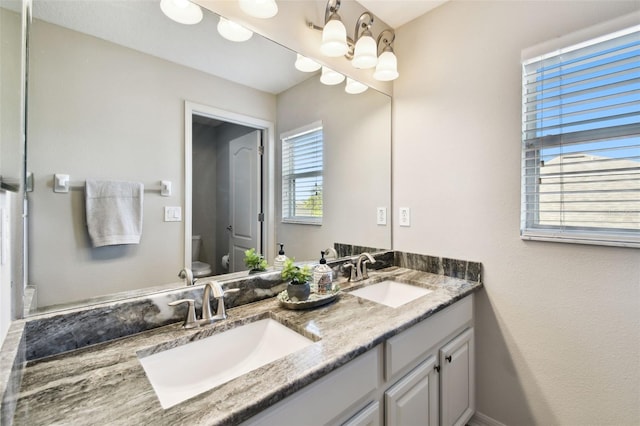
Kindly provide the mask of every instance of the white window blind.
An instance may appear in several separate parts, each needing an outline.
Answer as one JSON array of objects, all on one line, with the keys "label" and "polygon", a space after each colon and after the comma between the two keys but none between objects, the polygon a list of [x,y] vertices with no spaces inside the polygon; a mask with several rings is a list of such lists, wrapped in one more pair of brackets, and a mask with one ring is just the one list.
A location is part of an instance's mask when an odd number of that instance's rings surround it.
[{"label": "white window blind", "polygon": [[527,60],[523,62],[522,208],[521,232],[522,238],[597,244],[640,247],[640,26],[631,28]]},{"label": "white window blind", "polygon": [[282,200],[283,222],[305,223],[312,224],[321,224],[323,215],[323,132],[321,123],[314,124],[282,135]]}]

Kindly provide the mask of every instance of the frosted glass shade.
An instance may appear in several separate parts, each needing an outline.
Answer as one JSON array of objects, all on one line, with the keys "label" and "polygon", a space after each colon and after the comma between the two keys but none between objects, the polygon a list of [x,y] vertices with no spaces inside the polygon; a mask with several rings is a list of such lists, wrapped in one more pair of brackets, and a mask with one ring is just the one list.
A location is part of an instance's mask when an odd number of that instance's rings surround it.
[{"label": "frosted glass shade", "polygon": [[397,70],[397,59],[395,55],[392,51],[384,51],[380,56],[373,76],[376,80],[381,81],[389,81],[394,80],[398,78],[399,74]]},{"label": "frosted glass shade", "polygon": [[335,85],[339,84],[343,82],[345,78],[345,76],[331,69],[326,67],[322,67],[322,72],[320,80],[323,84],[328,85]]},{"label": "frosted glass shade", "polygon": [[356,68],[363,69],[367,69],[375,67],[378,61],[377,52],[377,45],[375,40],[370,35],[366,35],[359,38],[355,45],[354,56],[352,60],[352,65]]},{"label": "frosted glass shade", "polygon": [[199,6],[187,0],[161,0],[160,5],[161,10],[166,16],[175,21],[182,24],[192,25],[200,22],[203,18],[203,12]]},{"label": "frosted glass shade", "polygon": [[236,42],[241,42],[249,40],[252,36],[253,32],[234,22],[227,19],[221,16],[217,28],[217,29],[221,36],[228,40]]},{"label": "frosted glass shade", "polygon": [[347,78],[347,84],[346,82],[345,92],[349,94],[358,94],[362,93],[368,89],[368,86],[364,84],[350,78]]},{"label": "frosted glass shade", "polygon": [[278,13],[278,8],[277,4],[275,0],[239,0],[239,5],[242,11],[247,14],[254,17],[264,19],[270,18],[274,16]]},{"label": "frosted glass shade", "polygon": [[302,55],[297,54],[297,58],[295,64],[296,69],[303,72],[315,72],[322,66],[315,61]]},{"label": "frosted glass shade", "polygon": [[345,55],[348,51],[348,47],[346,35],[346,28],[339,19],[331,19],[325,26],[322,32],[322,37],[321,52],[325,55],[331,57],[337,57]]}]

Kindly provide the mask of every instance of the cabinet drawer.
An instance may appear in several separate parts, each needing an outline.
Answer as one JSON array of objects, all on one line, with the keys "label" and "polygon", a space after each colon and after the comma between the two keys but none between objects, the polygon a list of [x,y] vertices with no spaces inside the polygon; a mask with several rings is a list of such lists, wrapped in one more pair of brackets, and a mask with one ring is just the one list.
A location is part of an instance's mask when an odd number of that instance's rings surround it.
[{"label": "cabinet drawer", "polygon": [[388,380],[407,366],[423,357],[425,353],[446,338],[472,321],[473,313],[473,295],[470,295],[397,335],[387,340],[385,344],[385,378]]},{"label": "cabinet drawer", "polygon": [[297,426],[302,422],[306,425],[324,425],[330,423],[335,418],[336,414],[349,410],[354,410],[368,395],[376,390],[381,381],[381,346],[377,346],[324,377],[312,383],[306,387],[246,421],[243,425],[275,425],[284,426],[288,425]]},{"label": "cabinet drawer", "polygon": [[341,425],[343,426],[380,426],[380,405],[378,401],[374,401],[369,404],[346,422]]}]

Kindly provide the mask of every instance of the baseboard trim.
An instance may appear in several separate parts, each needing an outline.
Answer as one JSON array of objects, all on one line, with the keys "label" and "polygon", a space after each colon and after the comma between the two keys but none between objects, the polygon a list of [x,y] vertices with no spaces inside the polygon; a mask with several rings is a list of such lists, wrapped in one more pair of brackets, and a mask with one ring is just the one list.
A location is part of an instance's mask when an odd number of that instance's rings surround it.
[{"label": "baseboard trim", "polygon": [[482,413],[476,412],[472,417],[467,423],[468,426],[507,426],[502,423]]}]

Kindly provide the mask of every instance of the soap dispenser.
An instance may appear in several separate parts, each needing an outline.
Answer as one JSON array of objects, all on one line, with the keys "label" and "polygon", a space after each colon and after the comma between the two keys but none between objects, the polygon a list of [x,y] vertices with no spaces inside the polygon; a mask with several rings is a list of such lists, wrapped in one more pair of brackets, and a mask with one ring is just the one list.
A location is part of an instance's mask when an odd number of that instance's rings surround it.
[{"label": "soap dispenser", "polygon": [[284,266],[285,261],[287,260],[287,256],[285,255],[284,248],[284,244],[280,243],[277,244],[281,247],[280,248],[279,252],[274,261],[274,266],[275,270],[282,270]]},{"label": "soap dispenser", "polygon": [[324,251],[321,251],[321,258],[318,265],[315,268],[313,274],[313,284],[315,289],[318,294],[326,294],[332,292],[332,286],[333,272],[331,268],[326,264],[325,253]]}]

